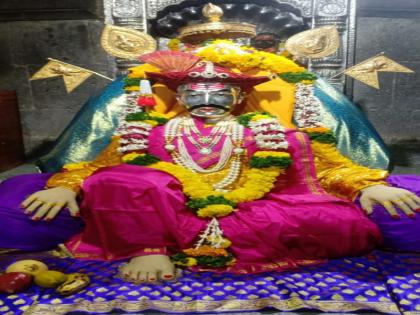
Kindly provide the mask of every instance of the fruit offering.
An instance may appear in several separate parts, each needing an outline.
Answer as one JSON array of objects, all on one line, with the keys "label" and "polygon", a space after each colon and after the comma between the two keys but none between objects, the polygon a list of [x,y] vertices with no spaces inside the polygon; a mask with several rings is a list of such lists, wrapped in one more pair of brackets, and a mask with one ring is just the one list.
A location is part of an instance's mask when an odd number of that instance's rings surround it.
[{"label": "fruit offering", "polygon": [[38,273],[48,270],[48,267],[42,262],[35,260],[22,260],[16,262],[12,264],[6,269],[6,273],[15,272],[20,272],[28,274],[34,276]]},{"label": "fruit offering", "polygon": [[67,296],[67,295],[71,295],[80,291],[86,287],[90,282],[90,280],[88,276],[84,274],[76,273],[71,274],[67,275],[67,280],[63,284],[58,287],[56,291],[61,294]]},{"label": "fruit offering", "polygon": [[54,288],[65,282],[67,280],[68,276],[61,272],[52,270],[46,270],[35,275],[34,281],[36,285],[46,288]]},{"label": "fruit offering", "polygon": [[12,294],[23,291],[29,287],[31,285],[32,281],[32,276],[28,274],[20,272],[11,272],[0,275],[0,291],[1,293]]}]

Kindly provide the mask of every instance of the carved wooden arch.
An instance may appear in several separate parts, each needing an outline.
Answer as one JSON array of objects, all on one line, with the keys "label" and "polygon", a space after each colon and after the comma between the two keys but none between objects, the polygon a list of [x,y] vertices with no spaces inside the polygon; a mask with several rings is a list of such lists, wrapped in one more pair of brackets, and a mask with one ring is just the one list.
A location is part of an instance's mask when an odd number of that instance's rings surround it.
[{"label": "carved wooden arch", "polygon": [[[355,28],[356,0],[272,0],[282,4],[287,4],[292,6],[301,12],[304,17],[310,21],[310,27],[315,27],[332,24],[337,25],[340,33],[342,44],[340,50],[334,55],[324,58],[310,61],[308,69],[327,79],[339,73],[349,66],[353,65],[355,41]],[[169,6],[178,5],[188,0],[104,0],[105,20],[108,23],[143,30],[148,26],[148,20],[156,19],[160,12]],[[117,58],[115,71],[122,73],[128,68],[136,64],[135,61],[122,60]],[[330,82],[340,89],[344,89],[345,76],[338,76]],[[261,3],[261,0],[248,0],[249,3]],[[351,87],[348,83],[346,90],[351,92]]]}]

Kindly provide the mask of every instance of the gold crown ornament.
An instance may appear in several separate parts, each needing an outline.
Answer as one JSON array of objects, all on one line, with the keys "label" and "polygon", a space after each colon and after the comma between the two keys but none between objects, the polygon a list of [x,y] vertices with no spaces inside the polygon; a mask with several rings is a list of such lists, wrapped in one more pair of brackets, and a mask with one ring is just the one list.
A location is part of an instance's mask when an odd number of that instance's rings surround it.
[{"label": "gold crown ornament", "polygon": [[187,26],[180,29],[179,39],[186,43],[196,44],[209,39],[219,39],[249,37],[256,37],[256,26],[248,23],[238,23],[222,22],[220,21],[223,14],[222,8],[211,3],[207,3],[203,8],[202,13],[209,21],[205,23],[196,24]]}]

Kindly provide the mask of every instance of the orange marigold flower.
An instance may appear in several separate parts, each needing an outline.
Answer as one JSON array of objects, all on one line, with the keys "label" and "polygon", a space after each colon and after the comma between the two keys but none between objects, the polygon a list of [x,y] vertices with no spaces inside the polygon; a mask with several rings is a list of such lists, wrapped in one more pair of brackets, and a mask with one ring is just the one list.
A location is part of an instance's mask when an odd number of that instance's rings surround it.
[{"label": "orange marigold flower", "polygon": [[313,127],[311,128],[305,128],[303,129],[307,132],[317,132],[324,133],[330,131],[330,129],[325,127]]},{"label": "orange marigold flower", "polygon": [[194,257],[203,256],[214,256],[212,257],[219,256],[228,256],[228,252],[225,249],[221,248],[214,248],[210,246],[206,245],[204,245],[196,249],[195,248],[191,248],[183,250],[183,252],[187,255]]}]

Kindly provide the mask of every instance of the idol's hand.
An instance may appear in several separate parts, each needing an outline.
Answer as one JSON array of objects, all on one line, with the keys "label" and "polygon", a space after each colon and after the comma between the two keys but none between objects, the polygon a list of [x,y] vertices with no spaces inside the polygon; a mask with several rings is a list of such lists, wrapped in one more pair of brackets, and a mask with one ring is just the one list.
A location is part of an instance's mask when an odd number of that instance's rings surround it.
[{"label": "idol's hand", "polygon": [[50,189],[39,191],[31,195],[23,201],[22,206],[25,210],[26,214],[30,215],[34,214],[32,217],[33,220],[38,220],[42,219],[48,221],[54,218],[59,212],[63,207],[68,207],[69,211],[72,216],[79,216],[79,208],[76,201],[77,194],[70,189],[63,187],[56,187]]},{"label": "idol's hand", "polygon": [[370,215],[373,211],[373,206],[378,203],[384,206],[389,213],[393,218],[398,219],[399,217],[398,213],[395,207],[397,207],[403,211],[407,216],[411,218],[415,217],[415,213],[412,211],[419,211],[420,205],[420,198],[413,193],[407,190],[399,188],[382,185],[374,185],[361,190],[360,202],[363,209]]}]

